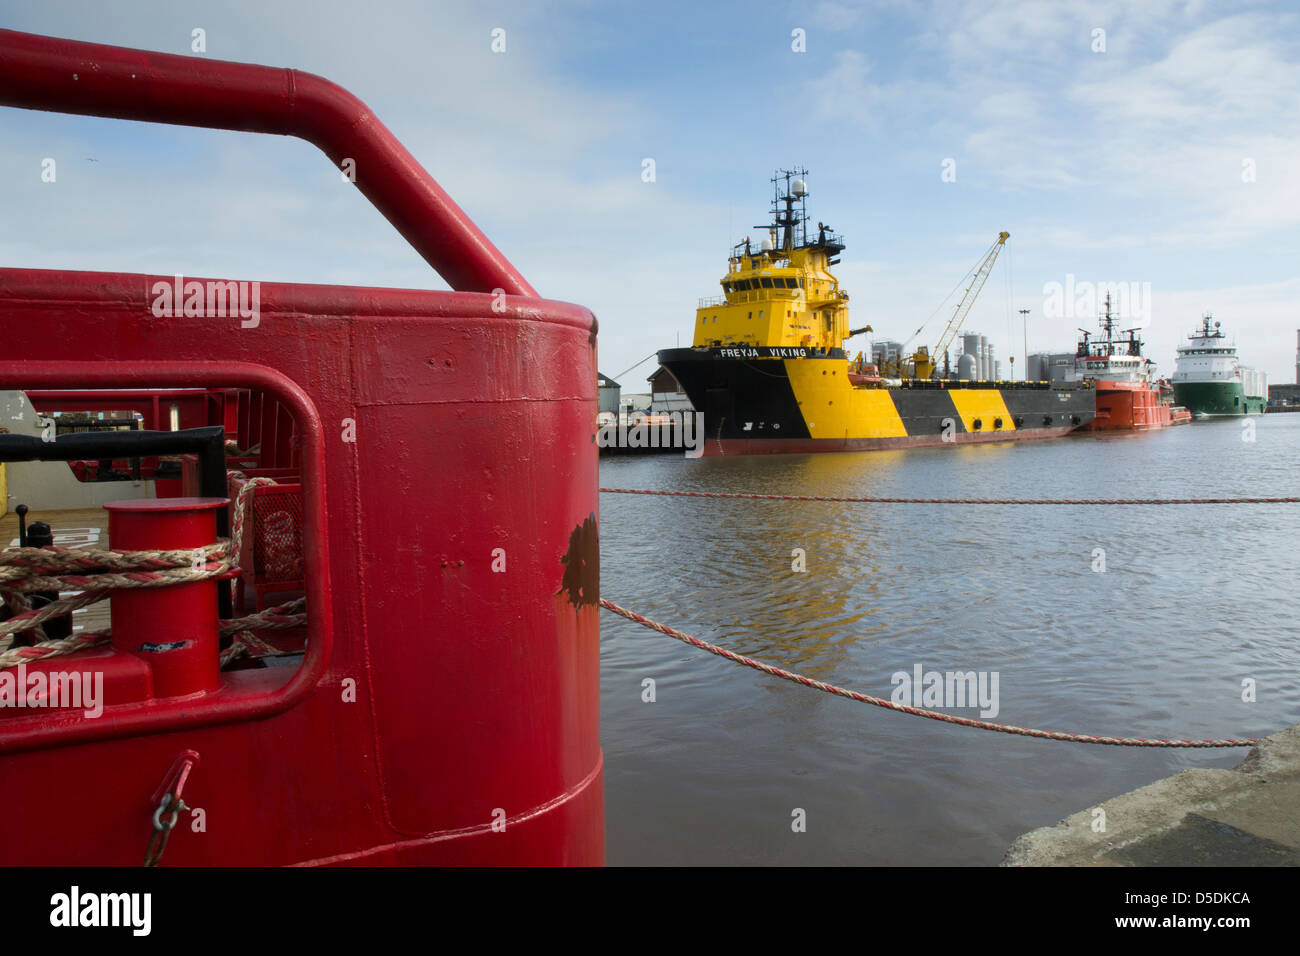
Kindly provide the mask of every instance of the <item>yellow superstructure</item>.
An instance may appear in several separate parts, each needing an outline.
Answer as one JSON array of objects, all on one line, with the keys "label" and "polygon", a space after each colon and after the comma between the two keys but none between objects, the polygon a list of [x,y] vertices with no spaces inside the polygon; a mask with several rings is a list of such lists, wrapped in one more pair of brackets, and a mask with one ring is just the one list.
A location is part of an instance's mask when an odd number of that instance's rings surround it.
[{"label": "yellow superstructure", "polygon": [[727,346],[794,347],[822,350],[838,349],[850,335],[848,295],[828,268],[840,261],[834,257],[844,249],[843,242],[824,223],[818,223],[814,238],[806,219],[805,202],[807,195],[803,169],[781,170],[773,179],[772,222],[756,228],[768,233],[756,249],[748,239],[732,248],[726,275],[720,281],[723,295],[700,300],[695,320],[694,347]]},{"label": "yellow superstructure", "polygon": [[697,311],[693,344],[698,347],[725,345],[790,346],[824,349],[839,348],[849,333],[848,293],[840,289],[838,281],[829,271],[829,259],[834,245],[746,252],[741,250],[730,258],[728,272],[721,282],[724,295],[701,300]]}]

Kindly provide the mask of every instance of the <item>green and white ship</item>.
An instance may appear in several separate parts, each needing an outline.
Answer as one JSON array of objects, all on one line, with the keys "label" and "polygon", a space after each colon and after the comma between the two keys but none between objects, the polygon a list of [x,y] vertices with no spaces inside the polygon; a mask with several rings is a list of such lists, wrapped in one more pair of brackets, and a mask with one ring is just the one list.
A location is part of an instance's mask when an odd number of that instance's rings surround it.
[{"label": "green and white ship", "polygon": [[1267,402],[1267,389],[1265,372],[1239,366],[1236,346],[1229,344],[1218,323],[1207,312],[1201,328],[1189,336],[1189,344],[1177,348],[1176,369],[1172,378],[1175,404],[1187,407],[1196,419],[1238,416],[1264,413]]}]

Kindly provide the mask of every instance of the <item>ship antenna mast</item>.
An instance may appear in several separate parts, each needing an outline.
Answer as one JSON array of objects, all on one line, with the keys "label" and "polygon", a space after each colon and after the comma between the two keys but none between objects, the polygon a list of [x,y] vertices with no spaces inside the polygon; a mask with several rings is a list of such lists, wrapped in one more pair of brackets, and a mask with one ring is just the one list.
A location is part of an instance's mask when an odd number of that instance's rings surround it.
[{"label": "ship antenna mast", "polygon": [[780,249],[787,257],[794,248],[802,247],[807,244],[806,231],[806,190],[798,180],[808,175],[807,168],[779,169],[771,180],[774,190],[771,213],[773,222],[767,226],[754,226],[758,229],[767,229],[780,234]]},{"label": "ship antenna mast", "polygon": [[1108,290],[1104,302],[1104,315],[1099,321],[1099,325],[1105,332],[1105,340],[1099,351],[1099,354],[1108,355],[1116,354],[1113,328],[1115,323],[1112,312],[1111,295]]}]

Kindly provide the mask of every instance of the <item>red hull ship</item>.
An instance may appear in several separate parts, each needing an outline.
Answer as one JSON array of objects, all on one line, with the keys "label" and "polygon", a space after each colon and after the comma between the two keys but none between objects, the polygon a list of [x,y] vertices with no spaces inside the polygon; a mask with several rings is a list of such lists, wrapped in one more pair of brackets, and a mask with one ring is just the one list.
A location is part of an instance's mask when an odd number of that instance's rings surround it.
[{"label": "red hull ship", "polygon": [[[1190,421],[1190,413],[1185,409],[1177,409],[1161,401],[1159,389],[1145,383],[1097,380],[1097,418],[1080,430],[1133,430],[1138,431],[1158,429]],[[1184,413],[1178,421],[1174,416],[1177,410]]]},{"label": "red hull ship", "polygon": [[1110,300],[1107,294],[1105,313],[1099,323],[1105,334],[1104,338],[1094,338],[1093,333],[1081,329],[1082,337],[1077,349],[1073,380],[1093,382],[1096,392],[1096,418],[1079,431],[1150,431],[1188,422],[1192,419],[1187,409],[1170,404],[1167,395],[1153,375],[1153,363],[1141,354],[1142,341],[1137,337],[1137,328],[1124,330],[1120,334],[1128,338],[1116,338]]},{"label": "red hull ship", "polygon": [[[0,267],[0,388],[47,415],[90,409],[131,410],[139,429],[57,435],[7,420],[0,436],[0,469],[55,468],[61,478],[93,475],[109,498],[106,550],[75,550],[53,505],[34,505],[43,529],[0,553],[0,764],[7,810],[16,819],[44,819],[64,794],[94,794],[55,826],[14,826],[0,849],[0,865],[601,864],[605,856],[600,752],[595,320],[587,308],[542,299],[360,100],[313,74],[54,39],[0,30],[0,106],[295,136],[318,145],[456,291],[440,292]],[[88,634],[67,593],[110,605],[111,631]],[[231,312],[229,297],[251,285],[257,307]],[[97,686],[95,710],[62,692]],[[149,496],[113,480],[128,467]]]}]

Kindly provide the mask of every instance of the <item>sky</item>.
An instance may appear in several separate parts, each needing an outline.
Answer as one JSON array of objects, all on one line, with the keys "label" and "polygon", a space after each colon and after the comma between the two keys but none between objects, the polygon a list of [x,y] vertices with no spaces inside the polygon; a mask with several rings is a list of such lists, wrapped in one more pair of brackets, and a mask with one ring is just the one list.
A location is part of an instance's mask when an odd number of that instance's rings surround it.
[{"label": "sky", "polygon": [[[1028,352],[1073,350],[1077,327],[1095,328],[1097,307],[1084,298],[1054,309],[1052,287],[1121,284],[1134,291],[1121,327],[1139,326],[1161,374],[1172,373],[1175,348],[1210,311],[1239,346],[1243,363],[1264,369],[1273,383],[1294,382],[1300,311],[1300,9],[1289,3],[1002,0],[911,2],[530,3],[249,0],[207,2],[0,0],[0,27],[188,55],[195,28],[204,30],[206,57],[304,69],[344,85],[368,104],[544,297],[584,304],[598,316],[600,369],[640,392],[654,362],[623,371],[661,348],[690,343],[697,298],[718,294],[729,247],[766,221],[775,168],[808,167],[809,215],[843,233],[847,247],[836,273],[851,296],[851,325],[871,324],[876,337],[934,346],[956,301],[948,295],[1003,229],[1012,235],[963,327],[989,335],[1002,360]],[[0,109],[0,263],[9,266],[421,288],[447,286],[313,145],[289,138]],[[42,182],[43,159],[56,159],[56,182]],[[496,29],[504,30],[505,51],[492,51]]]}]

